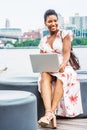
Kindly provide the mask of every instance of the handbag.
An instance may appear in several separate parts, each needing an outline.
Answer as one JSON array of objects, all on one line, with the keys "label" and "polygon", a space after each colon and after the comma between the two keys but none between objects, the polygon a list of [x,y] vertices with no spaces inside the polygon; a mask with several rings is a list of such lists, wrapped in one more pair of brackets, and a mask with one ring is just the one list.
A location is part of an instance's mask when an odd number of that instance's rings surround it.
[{"label": "handbag", "polygon": [[73,68],[75,70],[79,70],[80,68],[79,60],[74,53],[72,47],[71,48],[70,57],[69,62]]}]

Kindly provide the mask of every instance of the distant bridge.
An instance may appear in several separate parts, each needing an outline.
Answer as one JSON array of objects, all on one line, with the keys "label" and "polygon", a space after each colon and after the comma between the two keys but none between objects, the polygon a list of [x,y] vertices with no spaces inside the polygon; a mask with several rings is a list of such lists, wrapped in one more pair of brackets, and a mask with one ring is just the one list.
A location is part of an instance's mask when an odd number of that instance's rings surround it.
[{"label": "distant bridge", "polygon": [[11,39],[19,40],[21,37],[22,36],[18,36],[8,35],[0,35],[0,39],[8,38]]},{"label": "distant bridge", "polygon": [[17,36],[13,35],[15,36],[11,35],[0,35],[0,38],[1,40],[5,38],[17,40],[17,41],[21,41],[25,39],[25,40],[30,38],[23,36]]}]

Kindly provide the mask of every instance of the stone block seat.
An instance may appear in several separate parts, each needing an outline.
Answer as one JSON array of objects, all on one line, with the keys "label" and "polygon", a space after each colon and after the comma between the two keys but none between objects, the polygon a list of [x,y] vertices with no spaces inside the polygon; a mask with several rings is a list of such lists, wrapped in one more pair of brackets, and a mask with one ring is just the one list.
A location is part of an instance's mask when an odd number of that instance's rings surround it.
[{"label": "stone block seat", "polygon": [[37,108],[36,110],[37,103],[36,96],[32,93],[24,91],[14,90],[0,90],[0,130],[37,130]]},{"label": "stone block seat", "polygon": [[87,119],[87,72],[85,71],[81,71],[78,73],[80,78],[80,82],[81,96],[83,109],[83,114],[77,117],[86,117]]},{"label": "stone block seat", "polygon": [[44,115],[44,108],[42,99],[40,93],[38,91],[37,77],[33,77],[21,76],[15,76],[13,77],[7,77],[0,79],[0,90],[16,90],[27,91],[32,93],[36,96],[37,100],[37,109],[36,107],[37,111],[37,119],[38,119],[42,116]]},{"label": "stone block seat", "polygon": [[82,117],[86,117],[87,119],[87,80],[83,80],[80,82],[81,86],[81,92],[82,102],[83,110],[83,114],[79,116]]},{"label": "stone block seat", "polygon": [[[18,90],[27,91],[31,92],[35,94],[37,98],[37,113],[38,119],[42,116],[44,115],[44,108],[42,99],[40,93],[38,91],[37,78],[35,77],[10,77],[12,78],[3,79],[5,80],[0,80],[0,90]],[[79,117],[87,117],[87,75],[84,76],[86,77],[80,78],[80,82],[81,96],[83,108],[83,114],[78,116]]]}]

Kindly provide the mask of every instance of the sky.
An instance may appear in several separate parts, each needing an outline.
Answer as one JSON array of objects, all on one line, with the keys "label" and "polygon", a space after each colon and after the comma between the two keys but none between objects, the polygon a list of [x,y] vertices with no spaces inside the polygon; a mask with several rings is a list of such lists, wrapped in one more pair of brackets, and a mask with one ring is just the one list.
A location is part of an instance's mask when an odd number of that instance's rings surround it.
[{"label": "sky", "polygon": [[65,19],[66,20],[67,20],[69,16],[73,16],[76,14],[74,13],[79,13],[80,16],[87,16],[87,0],[0,0],[0,28],[4,28],[5,26],[5,22],[7,18],[10,22],[10,27],[13,28],[21,28],[23,32],[25,31],[37,29],[42,28],[44,25],[44,21],[43,17],[46,10],[49,9],[55,9],[56,12],[61,14]]}]

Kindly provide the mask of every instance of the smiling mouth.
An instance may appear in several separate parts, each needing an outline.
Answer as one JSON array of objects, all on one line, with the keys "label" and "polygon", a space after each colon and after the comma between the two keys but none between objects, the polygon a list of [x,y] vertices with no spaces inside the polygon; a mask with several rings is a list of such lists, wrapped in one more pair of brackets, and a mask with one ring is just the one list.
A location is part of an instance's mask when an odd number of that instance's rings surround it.
[{"label": "smiling mouth", "polygon": [[55,27],[51,27],[52,30],[56,29],[56,25]]}]

